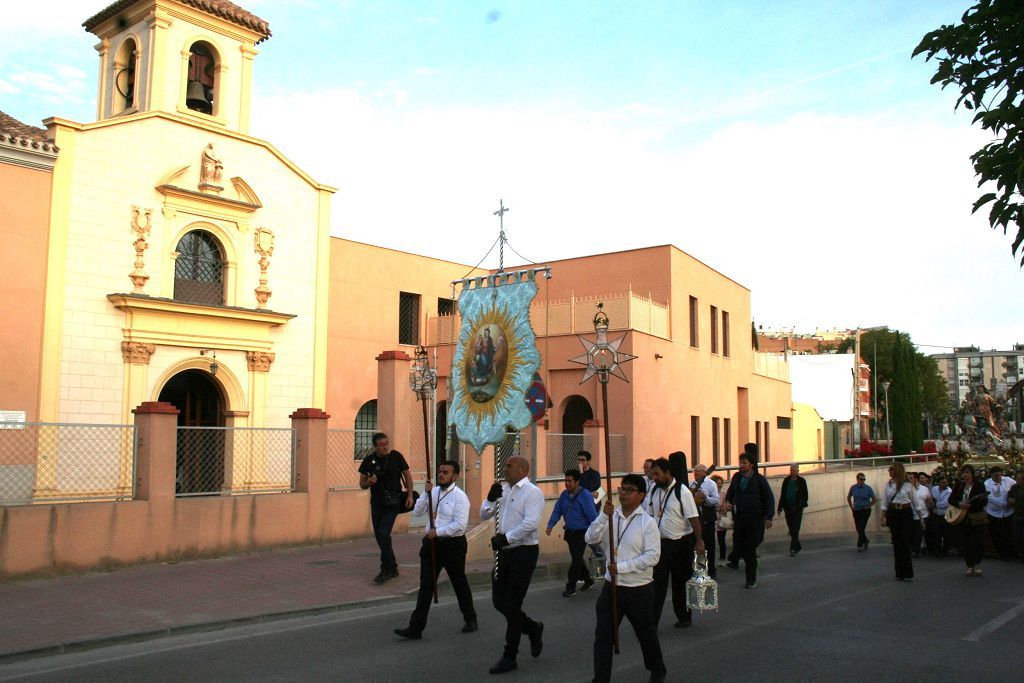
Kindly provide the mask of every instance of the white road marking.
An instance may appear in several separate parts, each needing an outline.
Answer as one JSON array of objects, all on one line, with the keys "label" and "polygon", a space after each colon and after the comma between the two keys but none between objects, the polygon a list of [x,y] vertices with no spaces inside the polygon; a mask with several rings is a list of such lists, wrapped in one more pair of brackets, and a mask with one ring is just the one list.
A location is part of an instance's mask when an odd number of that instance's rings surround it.
[{"label": "white road marking", "polygon": [[1024,601],[1021,601],[1015,606],[980,627],[964,638],[962,640],[976,642],[986,635],[994,631],[1015,618],[1024,611]]}]

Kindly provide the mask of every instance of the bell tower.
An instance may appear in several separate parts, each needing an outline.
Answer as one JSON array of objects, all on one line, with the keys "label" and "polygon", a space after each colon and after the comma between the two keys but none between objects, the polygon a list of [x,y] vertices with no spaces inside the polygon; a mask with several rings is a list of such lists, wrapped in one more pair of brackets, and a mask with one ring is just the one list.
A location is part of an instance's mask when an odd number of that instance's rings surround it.
[{"label": "bell tower", "polygon": [[85,29],[100,38],[97,48],[100,59],[98,86],[97,119],[102,120],[149,111],[163,111],[197,119],[215,126],[248,133],[253,62],[258,52],[256,46],[271,36],[269,23],[227,0],[119,0],[83,23]]}]

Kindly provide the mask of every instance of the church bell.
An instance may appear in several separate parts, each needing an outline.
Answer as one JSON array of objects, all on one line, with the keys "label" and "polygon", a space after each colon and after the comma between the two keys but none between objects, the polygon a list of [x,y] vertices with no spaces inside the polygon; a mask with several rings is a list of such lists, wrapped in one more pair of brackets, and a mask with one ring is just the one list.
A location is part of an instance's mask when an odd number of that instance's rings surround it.
[{"label": "church bell", "polygon": [[207,97],[205,88],[201,82],[197,80],[189,80],[186,95],[186,106],[191,109],[203,112],[208,114],[212,113],[212,103]]}]

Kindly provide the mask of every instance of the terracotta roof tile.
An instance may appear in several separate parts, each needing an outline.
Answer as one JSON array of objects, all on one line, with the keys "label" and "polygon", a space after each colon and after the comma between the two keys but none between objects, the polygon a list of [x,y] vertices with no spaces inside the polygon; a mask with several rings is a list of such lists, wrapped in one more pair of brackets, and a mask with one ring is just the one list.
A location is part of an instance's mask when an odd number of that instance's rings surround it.
[{"label": "terracotta roof tile", "polygon": [[0,141],[10,143],[19,143],[23,146],[38,150],[57,152],[57,148],[48,137],[46,129],[30,126],[0,111]]},{"label": "terracotta roof tile", "polygon": [[[222,18],[235,24],[256,31],[262,35],[260,42],[272,36],[268,22],[227,0],[177,0],[181,3]],[[82,24],[86,30],[91,32],[96,26],[140,1],[138,0],[118,0],[87,20]]]}]

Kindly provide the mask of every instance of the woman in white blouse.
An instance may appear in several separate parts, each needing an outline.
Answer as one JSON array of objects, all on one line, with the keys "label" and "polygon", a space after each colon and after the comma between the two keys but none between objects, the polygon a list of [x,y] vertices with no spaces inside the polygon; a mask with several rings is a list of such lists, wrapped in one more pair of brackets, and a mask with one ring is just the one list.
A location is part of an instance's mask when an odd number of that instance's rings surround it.
[{"label": "woman in white blouse", "polygon": [[916,485],[909,481],[903,464],[896,462],[889,469],[890,478],[881,497],[882,525],[890,528],[894,553],[896,581],[909,581],[913,579],[913,570],[910,545],[913,533],[914,524],[923,525],[923,521],[914,520],[914,509],[918,512],[919,517],[923,520],[926,514],[925,503],[917,496]]}]

